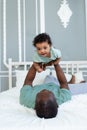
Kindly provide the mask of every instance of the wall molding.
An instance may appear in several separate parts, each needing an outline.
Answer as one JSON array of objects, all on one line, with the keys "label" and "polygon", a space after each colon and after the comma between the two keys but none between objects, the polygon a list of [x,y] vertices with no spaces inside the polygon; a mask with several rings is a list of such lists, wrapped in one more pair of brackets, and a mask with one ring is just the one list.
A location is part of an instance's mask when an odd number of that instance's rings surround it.
[{"label": "wall molding", "polygon": [[[23,4],[23,6],[21,6],[21,0],[17,0],[18,18],[18,52],[19,50],[18,55],[19,61],[26,61],[26,24],[25,26],[26,20],[26,6],[25,8],[26,3],[25,5],[26,0],[22,0]],[[35,9],[36,7],[35,11],[36,21],[35,20],[36,30],[36,36],[39,32],[38,31],[39,25],[40,27],[40,33],[45,32],[45,0],[35,0]],[[6,30],[7,32],[6,27],[7,29],[6,24],[6,19],[7,15],[6,8],[7,1],[5,0],[3,0],[3,63],[6,67],[7,68],[8,68],[8,64],[7,53],[7,39]],[[87,55],[87,0],[85,0],[85,9],[86,25],[86,57]],[[23,42],[23,46],[22,43],[22,35],[21,32],[22,34],[21,26],[22,28],[21,19],[22,16],[21,11],[21,7],[23,7],[23,39],[24,37]],[[39,3],[40,5],[40,12],[39,11],[38,13]],[[40,17],[40,26],[38,23],[39,23],[39,19],[38,17]],[[39,12],[40,14],[40,16],[39,16]]]},{"label": "wall molding", "polygon": [[40,0],[40,33],[46,32],[45,31],[45,9],[44,0]]},{"label": "wall molding", "polygon": [[86,23],[86,57],[87,55],[87,0],[85,0],[85,11]]}]

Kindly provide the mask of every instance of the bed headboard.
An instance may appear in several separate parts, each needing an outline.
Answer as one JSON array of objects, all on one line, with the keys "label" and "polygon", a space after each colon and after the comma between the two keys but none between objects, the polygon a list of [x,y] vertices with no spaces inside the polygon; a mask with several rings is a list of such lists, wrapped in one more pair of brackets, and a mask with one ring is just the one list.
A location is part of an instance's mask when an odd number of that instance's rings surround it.
[{"label": "bed headboard", "polygon": [[[83,75],[85,78],[86,80],[87,78],[87,61],[61,61],[60,64],[64,72],[64,73],[71,74],[78,73],[76,72],[82,71]],[[7,60],[9,61],[8,67],[9,73],[9,89],[12,88],[12,83],[13,75],[13,71],[14,73],[17,68],[17,71],[19,67],[22,66],[22,70],[26,70],[25,71],[29,69],[29,68],[32,64],[32,62],[13,62],[12,59]],[[50,70],[50,71],[55,67],[52,66],[47,68],[51,69]]]}]

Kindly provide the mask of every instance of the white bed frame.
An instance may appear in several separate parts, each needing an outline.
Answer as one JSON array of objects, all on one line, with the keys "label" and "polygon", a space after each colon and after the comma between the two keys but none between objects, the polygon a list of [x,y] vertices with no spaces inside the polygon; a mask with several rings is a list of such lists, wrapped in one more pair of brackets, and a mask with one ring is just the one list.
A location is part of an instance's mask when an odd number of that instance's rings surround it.
[{"label": "white bed frame", "polygon": [[[68,74],[68,73],[73,74],[78,72],[81,71],[83,72],[83,76],[84,76],[86,80],[87,78],[87,61],[61,61],[60,64],[64,72]],[[23,70],[27,70],[28,67],[26,66],[31,66],[32,64],[32,62],[13,62],[12,59],[9,59],[8,62],[9,62],[8,66],[9,74],[8,78],[9,76],[9,89],[12,88],[12,81],[13,77],[12,79],[13,75],[12,72],[13,74],[13,67],[15,67],[15,70],[18,69],[19,66],[23,66]],[[51,67],[53,66],[49,67],[50,69],[50,70],[54,67]]]}]

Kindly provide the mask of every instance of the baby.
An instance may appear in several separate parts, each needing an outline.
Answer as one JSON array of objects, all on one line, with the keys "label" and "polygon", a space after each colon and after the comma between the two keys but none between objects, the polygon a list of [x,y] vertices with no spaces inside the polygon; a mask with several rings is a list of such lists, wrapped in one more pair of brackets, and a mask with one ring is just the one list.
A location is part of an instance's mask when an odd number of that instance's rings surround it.
[{"label": "baby", "polygon": [[38,35],[34,38],[33,43],[34,47],[36,48],[33,59],[34,65],[38,73],[39,72],[43,72],[42,71],[46,69],[44,68],[48,65],[47,64],[52,63],[52,61],[56,61],[56,59],[59,63],[61,56],[61,51],[59,49],[55,49],[52,45],[51,39],[49,35],[45,33],[42,33]]}]

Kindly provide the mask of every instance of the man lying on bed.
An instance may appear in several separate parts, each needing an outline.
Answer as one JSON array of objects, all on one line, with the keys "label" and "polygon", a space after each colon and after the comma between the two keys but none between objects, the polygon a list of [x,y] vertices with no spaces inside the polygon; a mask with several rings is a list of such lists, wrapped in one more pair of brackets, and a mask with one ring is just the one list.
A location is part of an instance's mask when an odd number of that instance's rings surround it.
[{"label": "man lying on bed", "polygon": [[35,70],[34,65],[32,65],[28,72],[28,73],[25,79],[24,85],[21,89],[20,94],[20,104],[21,104],[29,108],[34,108],[36,111],[37,116],[41,118],[52,118],[56,116],[58,111],[58,105],[59,105],[71,99],[71,93],[70,93],[68,85],[64,74],[59,64],[56,63],[58,62],[54,62],[54,67],[56,72],[57,78],[60,84],[60,86],[59,86],[51,81],[49,82],[51,83],[42,84],[40,85],[32,86],[32,84],[36,74],[36,68]]}]

